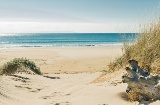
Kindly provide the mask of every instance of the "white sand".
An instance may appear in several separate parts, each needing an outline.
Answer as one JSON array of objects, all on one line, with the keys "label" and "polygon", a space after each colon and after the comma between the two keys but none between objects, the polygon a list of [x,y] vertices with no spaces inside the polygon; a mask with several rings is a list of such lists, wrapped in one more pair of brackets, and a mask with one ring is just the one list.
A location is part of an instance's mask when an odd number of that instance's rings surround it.
[{"label": "white sand", "polygon": [[81,72],[91,72],[100,71],[108,69],[107,66],[110,61],[114,60],[114,58],[121,55],[122,54],[121,47],[77,47],[71,48],[67,47],[69,48],[31,48],[11,49],[1,49],[0,55],[1,60],[0,61],[0,65],[3,65],[4,63],[5,62],[13,59],[14,58],[18,58],[25,57],[33,61],[40,67],[42,72],[45,73],[62,73],[66,72],[70,73]]},{"label": "white sand", "polygon": [[[2,87],[5,91],[1,92],[7,96],[5,97],[1,96],[0,101],[1,102],[10,105],[11,103],[17,105],[35,105],[35,103],[39,105],[53,105],[57,103],[63,104],[64,105],[68,104],[77,105],[101,105],[105,104],[116,105],[120,102],[124,105],[130,103],[120,98],[119,95],[125,91],[124,88],[119,88],[124,85],[124,84],[116,86],[105,86],[98,84],[90,84],[91,81],[95,78],[99,76],[99,73],[94,73],[90,74],[68,74],[50,75],[56,77],[60,77],[60,79],[51,79],[38,76],[31,76],[25,75],[25,77],[31,78],[25,83],[18,81],[15,80],[18,78],[12,77],[4,77],[1,81],[6,82],[4,83],[8,85],[3,87]],[[116,101],[113,100],[117,99],[116,100]]]},{"label": "white sand", "polygon": [[[102,73],[98,72],[95,72],[97,73],[89,73],[67,74],[48,74],[49,77],[55,77],[55,79],[47,78],[42,76],[32,75],[19,74],[19,76],[30,78],[24,82],[23,83],[21,78],[10,76],[5,76],[0,79],[1,83],[0,84],[1,86],[0,105],[36,105],[34,104],[41,105],[138,105],[138,102],[133,102],[133,103],[128,101],[127,96],[125,92],[127,85],[122,83],[118,83],[116,86],[112,83],[116,83],[116,77],[119,81],[119,74],[117,77],[116,75],[114,79],[110,79],[109,82],[97,83],[90,83]],[[159,105],[160,101],[156,101],[158,102],[151,103],[150,105]]]},{"label": "white sand", "polygon": [[[42,72],[44,72],[47,77],[35,75],[18,74],[16,75],[20,77],[8,76],[4,76],[0,77],[0,105],[138,105],[138,102],[132,102],[134,103],[128,101],[127,96],[125,92],[127,84],[121,83],[121,77],[124,73],[124,71],[118,71],[114,73],[105,75],[102,76],[102,80],[97,78],[102,74],[101,70],[106,69],[107,71],[107,64],[111,61],[116,57],[122,54],[121,49],[116,47],[114,48],[96,48],[69,48],[35,49],[6,49],[1,50],[1,64],[15,57],[26,57],[36,62],[41,68]],[[155,102],[148,104],[150,105],[160,105],[160,100]],[[65,74],[64,72],[68,72],[70,74]],[[27,79],[22,79],[23,76]],[[59,74],[52,74],[54,73],[61,73]],[[61,69],[61,71],[58,70]]]}]

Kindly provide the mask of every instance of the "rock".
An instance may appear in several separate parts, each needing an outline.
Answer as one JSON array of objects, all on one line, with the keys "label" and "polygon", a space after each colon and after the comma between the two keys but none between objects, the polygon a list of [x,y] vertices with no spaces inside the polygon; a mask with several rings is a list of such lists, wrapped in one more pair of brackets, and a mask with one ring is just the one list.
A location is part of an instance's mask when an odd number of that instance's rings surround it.
[{"label": "rock", "polygon": [[160,99],[160,76],[158,75],[152,75],[151,76],[150,71],[146,72],[143,70],[138,66],[138,62],[134,60],[130,60],[128,61],[131,67],[130,69],[130,67],[126,67],[127,74],[123,75],[122,78],[123,82],[128,84],[128,86],[126,90],[127,94],[128,94],[128,98],[132,101],[140,101],[144,100],[145,101],[152,100],[156,100]]}]

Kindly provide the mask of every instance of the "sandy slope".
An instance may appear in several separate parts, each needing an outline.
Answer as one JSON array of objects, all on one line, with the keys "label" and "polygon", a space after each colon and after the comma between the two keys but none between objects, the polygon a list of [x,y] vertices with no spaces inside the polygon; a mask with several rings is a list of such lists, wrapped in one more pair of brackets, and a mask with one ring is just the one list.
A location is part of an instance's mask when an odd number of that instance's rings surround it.
[{"label": "sandy slope", "polygon": [[[41,48],[33,49],[2,49],[0,55],[1,53],[1,62],[0,60],[1,66],[5,62],[16,57],[25,57],[32,60],[36,62],[36,63],[41,69],[45,76],[31,75],[21,74],[17,74],[14,76],[0,76],[0,105],[137,105],[139,102],[130,103],[127,99],[125,92],[127,85],[122,83],[121,82],[121,77],[124,73],[123,71],[119,71],[111,74],[103,75],[98,71],[107,70],[107,64],[111,61],[116,57],[122,54],[121,48],[117,47],[109,47],[105,48],[103,47],[95,48],[97,47],[89,48],[47,48],[39,49]],[[160,101],[149,104],[152,105],[159,105]],[[97,79],[100,75],[102,77]],[[61,73],[59,74],[53,74],[55,73]]]},{"label": "sandy slope", "polygon": [[[122,104],[126,104],[126,105],[130,102],[127,102],[119,97],[120,93],[124,92],[124,88],[119,88],[123,85],[113,86],[107,86],[99,84],[90,84],[91,81],[100,75],[100,73],[96,72],[98,73],[94,73],[72,74],[59,74],[49,75],[49,76],[48,78],[40,76],[33,75],[19,75],[20,77],[9,76],[7,76],[1,77],[1,90],[0,103],[6,105],[4,104],[10,105],[12,102],[12,105],[36,105],[34,104],[41,105],[55,105],[56,103],[62,105],[70,104],[73,105],[98,105],[109,104],[113,105],[113,104],[117,105],[119,101],[112,101],[117,98],[117,99],[121,100]],[[22,79],[21,77],[25,77],[26,79]],[[55,77],[54,79],[50,78],[49,77]]]},{"label": "sandy slope", "polygon": [[[36,105],[34,104],[41,105],[138,105],[138,101],[133,103],[129,102],[125,93],[125,88],[126,90],[127,85],[122,83],[117,82],[117,80],[119,81],[120,76],[123,73],[118,73],[119,75],[115,76],[115,78],[102,83],[90,83],[102,73],[98,72],[95,72],[97,73],[89,73],[67,74],[51,74],[46,76],[46,77],[35,75],[17,74],[15,78],[15,76],[4,76],[0,78],[0,84],[1,88],[0,93],[0,105]],[[151,103],[150,105],[159,105],[160,101],[156,101],[158,102]],[[116,85],[114,84],[117,83]]]}]

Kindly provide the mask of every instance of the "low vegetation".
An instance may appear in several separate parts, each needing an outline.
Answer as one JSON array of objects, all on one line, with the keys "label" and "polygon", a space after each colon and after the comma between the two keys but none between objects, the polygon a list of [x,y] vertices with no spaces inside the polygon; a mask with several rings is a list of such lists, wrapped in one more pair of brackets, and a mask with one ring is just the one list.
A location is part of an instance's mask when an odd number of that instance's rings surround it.
[{"label": "low vegetation", "polygon": [[40,68],[36,66],[34,62],[29,60],[25,58],[17,58],[13,59],[13,60],[6,63],[2,66],[0,70],[1,72],[1,74],[10,75],[18,72],[22,72],[29,73],[29,74],[32,73],[36,74],[41,75],[41,73]]},{"label": "low vegetation", "polygon": [[142,32],[141,32],[137,35],[137,39],[134,44],[133,42],[130,46],[129,41],[128,43],[124,43],[124,53],[121,57],[116,59],[115,61],[110,63],[109,66],[110,71],[115,71],[115,70],[125,66],[126,65],[128,60],[130,59],[134,59],[138,61],[140,66],[145,70],[151,70],[152,73],[160,73],[160,19],[157,19],[159,20],[153,22],[142,29]]}]

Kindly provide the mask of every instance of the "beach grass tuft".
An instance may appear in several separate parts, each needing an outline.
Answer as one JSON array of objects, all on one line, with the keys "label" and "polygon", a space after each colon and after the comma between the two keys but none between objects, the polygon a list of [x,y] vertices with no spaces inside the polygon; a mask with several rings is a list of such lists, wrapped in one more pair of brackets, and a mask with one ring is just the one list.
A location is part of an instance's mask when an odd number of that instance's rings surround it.
[{"label": "beach grass tuft", "polygon": [[40,68],[36,66],[34,62],[29,60],[30,59],[22,58],[16,58],[6,63],[0,68],[1,74],[10,75],[15,73],[19,71],[20,72],[30,72],[31,71],[36,74],[41,75],[41,73]]},{"label": "beach grass tuft", "polygon": [[147,25],[142,28],[142,32],[141,32],[137,34],[137,38],[135,42],[131,44],[126,42],[125,42],[123,47],[124,49],[124,54],[119,58],[109,64],[109,70],[113,71],[114,70],[118,69],[126,65],[128,60],[133,59],[137,60],[139,63],[140,67],[142,67],[142,69],[147,70],[145,71],[151,70],[152,73],[160,73],[160,18],[155,21]]}]

